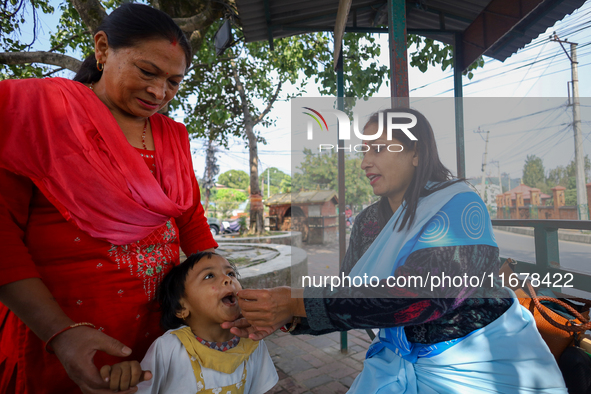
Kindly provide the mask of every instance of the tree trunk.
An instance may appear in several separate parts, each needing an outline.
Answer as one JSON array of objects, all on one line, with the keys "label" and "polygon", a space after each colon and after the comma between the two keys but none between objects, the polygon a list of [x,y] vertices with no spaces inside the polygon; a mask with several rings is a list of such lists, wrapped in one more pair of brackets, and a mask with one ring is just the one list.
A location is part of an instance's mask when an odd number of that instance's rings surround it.
[{"label": "tree trunk", "polygon": [[231,60],[231,64],[237,89],[241,99],[241,105],[244,117],[245,133],[247,137],[249,148],[250,189],[250,223],[249,234],[254,235],[261,235],[264,231],[264,207],[262,203],[262,197],[259,186],[258,175],[258,159],[257,138],[254,132],[254,122],[251,115],[245,90],[238,73],[238,68],[234,60]]},{"label": "tree trunk", "polygon": [[249,156],[250,178],[250,186],[251,190],[250,197],[250,223],[249,234],[254,234],[261,235],[264,231],[264,209],[261,192],[259,187],[258,164],[258,154],[257,139],[254,133],[252,124],[247,124],[245,130],[249,144]]},{"label": "tree trunk", "polygon": [[90,31],[94,31],[98,28],[102,21],[107,15],[105,10],[99,0],[72,0],[72,3],[77,12],[84,23]]}]

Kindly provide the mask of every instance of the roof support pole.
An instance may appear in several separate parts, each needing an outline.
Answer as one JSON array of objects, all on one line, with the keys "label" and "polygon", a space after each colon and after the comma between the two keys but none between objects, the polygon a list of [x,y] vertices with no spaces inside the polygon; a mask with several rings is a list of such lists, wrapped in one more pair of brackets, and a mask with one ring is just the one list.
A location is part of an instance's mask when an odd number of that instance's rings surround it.
[{"label": "roof support pole", "polygon": [[[346,252],[345,195],[345,164],[344,141],[345,140],[338,138],[341,132],[337,133],[338,145],[338,212],[339,256],[339,264],[341,265],[344,260]],[[339,55],[336,61],[337,83],[337,109],[344,112],[344,83],[343,54],[340,50]],[[346,330],[340,333],[341,347],[341,352],[347,352],[348,346],[348,339]],[[340,39],[342,44],[342,36]]]},{"label": "roof support pole", "polygon": [[454,54],[454,86],[455,108],[456,141],[457,173],[457,178],[466,178],[465,165],[464,128],[463,99],[462,67],[463,51],[463,38],[461,33],[455,33]]},{"label": "roof support pole", "polygon": [[409,107],[409,102],[408,100],[409,94],[408,73],[406,31],[406,0],[388,0],[388,16],[389,38],[390,62],[390,70],[391,74],[390,83],[392,103],[392,107],[400,107],[398,106]]},{"label": "roof support pole", "polygon": [[271,52],[272,51],[274,51],[273,34],[273,30],[271,18],[270,7],[270,1],[268,0],[264,0],[265,17],[267,28],[268,40]]}]

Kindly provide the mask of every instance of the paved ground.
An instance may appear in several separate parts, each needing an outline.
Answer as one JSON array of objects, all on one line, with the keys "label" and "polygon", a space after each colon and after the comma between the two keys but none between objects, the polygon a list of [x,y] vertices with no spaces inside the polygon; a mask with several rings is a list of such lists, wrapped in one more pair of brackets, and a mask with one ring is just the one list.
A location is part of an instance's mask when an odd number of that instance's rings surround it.
[{"label": "paved ground", "polygon": [[[279,375],[279,383],[269,393],[276,394],[345,393],[361,370],[366,351],[370,343],[367,333],[362,330],[354,330],[348,332],[348,349],[346,353],[342,353],[340,349],[340,333],[335,333],[319,336],[303,335],[295,336],[278,331],[270,336],[265,340]],[[314,246],[304,244],[303,248],[308,254],[309,275],[328,275],[338,273],[338,245]]]},{"label": "paved ground", "polygon": [[348,353],[340,353],[340,333],[335,333],[319,336],[302,335],[296,336],[278,331],[265,339],[279,376],[279,382],[269,393],[275,394],[346,393],[355,378],[362,368],[362,362],[369,344],[369,339],[365,331],[355,330],[348,333]]}]

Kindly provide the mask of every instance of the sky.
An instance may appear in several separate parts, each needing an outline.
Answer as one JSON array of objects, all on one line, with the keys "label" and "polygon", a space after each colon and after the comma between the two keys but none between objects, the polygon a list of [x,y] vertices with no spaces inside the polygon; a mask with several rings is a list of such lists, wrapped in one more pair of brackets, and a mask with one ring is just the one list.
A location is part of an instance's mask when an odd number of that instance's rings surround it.
[{"label": "sky", "polygon": [[[465,105],[465,143],[467,177],[480,177],[485,147],[484,134],[474,132],[479,129],[489,131],[487,173],[494,177],[500,169],[490,161],[499,162],[501,172],[509,173],[513,179],[521,176],[526,155],[534,154],[543,158],[546,170],[562,165],[566,166],[574,157],[574,144],[571,107],[567,106],[567,82],[571,80],[571,64],[560,44],[547,39],[554,31],[563,39],[578,43],[579,94],[582,99],[582,116],[583,148],[586,155],[591,153],[591,77],[591,1],[587,1],[581,8],[557,23],[521,50],[503,62],[485,57],[485,67],[475,71],[473,80],[463,77]],[[453,119],[453,72],[450,67],[444,72],[438,67],[431,67],[424,73],[409,66],[409,82],[412,105],[425,113],[432,123],[442,161],[455,173],[456,169],[454,124],[439,121],[443,115],[431,119],[429,113],[446,113],[439,109],[450,108]],[[275,167],[288,174],[297,166],[296,159],[299,146],[292,144],[292,139],[297,137],[291,129],[291,102],[281,101],[276,103],[269,115],[277,120],[275,128],[255,128],[267,141],[267,145],[259,145],[260,174],[268,167]],[[243,141],[236,139],[227,151],[220,147],[218,158],[221,173],[231,169],[248,171],[248,151]],[[50,16],[44,15],[40,22],[41,31],[34,49],[47,49],[49,32],[56,30],[59,13]],[[204,140],[193,140],[192,145],[194,152],[193,162],[197,176],[203,175],[205,165]],[[382,48],[379,64],[389,65],[387,34],[375,35]],[[319,97],[318,88],[312,82],[307,85],[305,97]],[[390,88],[384,84],[376,97],[388,97]],[[23,34],[24,41],[30,35],[25,27]],[[283,96],[292,90],[288,85],[283,92]],[[513,122],[507,122],[503,119],[520,119]],[[176,119],[182,122],[182,113]]]}]

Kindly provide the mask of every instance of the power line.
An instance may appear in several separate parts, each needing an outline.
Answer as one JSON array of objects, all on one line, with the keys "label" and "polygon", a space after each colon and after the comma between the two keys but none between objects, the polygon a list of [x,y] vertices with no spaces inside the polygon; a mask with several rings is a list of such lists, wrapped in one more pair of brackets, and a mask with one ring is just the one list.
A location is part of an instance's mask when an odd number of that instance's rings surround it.
[{"label": "power line", "polygon": [[[495,78],[507,72],[511,72],[529,66],[531,71],[540,67],[546,66],[546,71],[550,64],[563,64],[566,59],[551,63],[555,55],[549,56],[542,59],[538,60],[539,54],[533,62],[527,59],[514,62],[504,63],[487,73],[486,65],[499,61],[493,60],[486,60],[484,70],[480,70],[475,74],[480,78],[463,86],[468,86],[495,77]],[[583,15],[581,12],[575,13],[561,21],[561,26],[555,26],[555,31],[560,31],[563,36],[580,32],[591,27],[591,22],[584,18],[591,13],[591,6],[586,7]],[[540,37],[529,44],[517,54],[522,54],[539,46],[545,45],[548,41],[547,37],[542,38]],[[453,77],[453,73],[451,70],[449,74],[438,80],[420,86],[410,90],[416,91],[435,84],[441,82],[445,81]],[[439,95],[452,91],[452,88],[436,94]],[[580,49],[590,44],[590,42],[579,46]],[[580,53],[579,58],[580,58],[590,53]],[[524,81],[529,80],[524,77],[519,83],[520,84]],[[517,82],[514,82],[503,86],[511,85]],[[548,65],[542,62],[549,61]],[[579,22],[579,20],[584,20],[584,22]],[[508,67],[512,67],[511,69],[507,70]],[[563,28],[567,24],[569,25]]]}]

